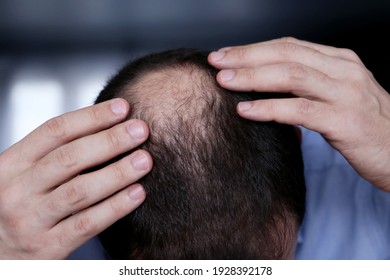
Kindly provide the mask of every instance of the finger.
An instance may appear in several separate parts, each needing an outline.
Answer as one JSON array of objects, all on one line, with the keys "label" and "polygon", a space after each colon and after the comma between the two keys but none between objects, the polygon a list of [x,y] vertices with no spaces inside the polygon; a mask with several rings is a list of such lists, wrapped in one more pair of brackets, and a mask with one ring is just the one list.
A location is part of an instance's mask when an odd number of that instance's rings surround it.
[{"label": "finger", "polygon": [[362,62],[358,55],[353,51],[349,49],[345,48],[339,48],[332,46],[320,44],[303,40],[301,40],[291,37],[285,37],[283,38],[275,39],[273,43],[290,43],[290,42],[298,45],[310,48],[327,55],[330,56],[336,57],[353,62],[360,63],[362,64]]},{"label": "finger", "polygon": [[267,45],[284,44],[289,43],[311,48],[317,51],[327,55],[342,58],[348,60],[357,62],[361,62],[360,58],[358,57],[356,53],[349,49],[343,48],[338,48],[333,46],[325,45],[298,39],[293,37],[284,37],[262,42],[245,45],[229,47],[222,48],[218,51],[228,51],[232,49],[245,48],[247,47],[254,48],[259,45],[264,45],[269,44]]},{"label": "finger", "polygon": [[124,99],[114,99],[103,103],[85,108],[56,117],[48,121],[36,129],[23,139],[7,150],[5,155],[10,164],[17,165],[20,170],[28,167],[47,154],[57,148],[73,140],[102,130],[112,126],[121,121],[126,117],[129,111],[129,105]]},{"label": "finger", "polygon": [[288,98],[284,99],[273,99],[250,101],[240,102],[237,106],[237,111],[239,115],[250,120],[266,122],[271,121],[292,125],[305,127],[323,134],[329,135],[334,124],[335,117],[330,105],[326,105],[322,103],[302,98]]},{"label": "finger", "polygon": [[304,46],[310,47],[317,50],[330,55],[336,54],[337,50],[335,47],[326,45],[319,44],[303,40],[298,39],[293,37],[280,37],[282,38],[278,38],[265,41],[261,42],[243,45],[233,46],[224,47],[218,50],[221,51],[228,51],[232,49],[242,48],[249,47],[255,47],[259,45],[272,45],[282,43],[292,43]]},{"label": "finger", "polygon": [[146,140],[149,132],[147,125],[142,121],[133,119],[104,131],[78,139],[55,150],[43,158],[32,168],[28,171],[29,181],[33,185],[41,187],[35,189],[39,192],[46,192],[54,186],[58,186],[84,170],[105,162],[117,156],[135,148]]},{"label": "finger", "polygon": [[240,91],[275,92],[291,92],[297,96],[309,98],[317,100],[330,101],[337,97],[336,82],[325,74],[321,72],[301,64],[295,63],[285,63],[283,64],[268,65],[262,67],[246,69],[224,70],[220,71],[217,76],[217,81],[224,87],[231,90]]},{"label": "finger", "polygon": [[115,194],[111,197],[66,219],[61,222],[53,229],[52,234],[58,238],[58,243],[61,250],[68,249],[74,250],[85,242],[105,229],[121,218],[133,211],[144,201],[146,195],[142,186],[138,184],[135,184]]},{"label": "finger", "polygon": [[254,67],[262,65],[279,63],[284,62],[295,62],[307,65],[318,70],[325,71],[329,75],[337,75],[337,73],[343,73],[344,65],[346,61],[355,63],[361,61],[355,53],[349,50],[330,47],[290,38],[283,40],[277,40],[236,47],[223,49],[217,52],[212,52],[209,56],[209,62],[216,67],[220,69]]},{"label": "finger", "polygon": [[94,172],[81,175],[54,190],[51,194],[46,197],[42,210],[47,218],[46,222],[49,226],[53,226],[65,217],[88,207],[104,199],[122,189],[134,183],[150,171],[152,167],[152,160],[150,155],[145,151],[140,150],[100,170]]}]

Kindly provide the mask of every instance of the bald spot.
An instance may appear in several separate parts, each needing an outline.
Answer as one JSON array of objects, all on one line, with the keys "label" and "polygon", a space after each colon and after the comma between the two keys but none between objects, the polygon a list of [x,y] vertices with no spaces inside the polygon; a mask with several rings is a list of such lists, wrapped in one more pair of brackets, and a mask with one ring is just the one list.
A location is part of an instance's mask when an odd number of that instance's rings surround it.
[{"label": "bald spot", "polygon": [[205,127],[212,125],[212,121],[209,117],[210,111],[214,106],[218,106],[221,95],[218,92],[216,84],[213,77],[195,66],[177,66],[158,70],[154,70],[143,75],[125,90],[125,97],[130,103],[132,110],[130,117],[141,119],[147,122],[151,128],[152,135],[154,129],[157,135],[159,131],[169,129],[169,134],[179,126],[188,125],[199,133],[205,135]]}]

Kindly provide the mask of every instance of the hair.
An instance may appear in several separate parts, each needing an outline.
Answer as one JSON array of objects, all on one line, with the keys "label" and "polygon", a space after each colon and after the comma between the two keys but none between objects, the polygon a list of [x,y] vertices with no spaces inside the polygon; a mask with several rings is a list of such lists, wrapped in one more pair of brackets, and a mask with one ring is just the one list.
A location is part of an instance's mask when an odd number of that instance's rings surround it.
[{"label": "hair", "polygon": [[108,83],[96,99],[96,103],[117,97],[125,98],[131,105],[131,113],[128,118],[143,119],[150,127],[150,137],[141,147],[149,151],[153,157],[154,165],[152,171],[139,181],[147,191],[147,198],[139,208],[117,222],[99,235],[109,257],[113,259],[277,259],[289,257],[294,249],[297,230],[304,216],[305,202],[305,185],[300,144],[293,127],[272,122],[256,122],[244,119],[238,116],[235,110],[238,101],[268,98],[269,94],[244,93],[234,92],[219,87],[215,79],[217,70],[207,63],[207,51],[193,49],[177,49],[144,56],[126,65]]}]

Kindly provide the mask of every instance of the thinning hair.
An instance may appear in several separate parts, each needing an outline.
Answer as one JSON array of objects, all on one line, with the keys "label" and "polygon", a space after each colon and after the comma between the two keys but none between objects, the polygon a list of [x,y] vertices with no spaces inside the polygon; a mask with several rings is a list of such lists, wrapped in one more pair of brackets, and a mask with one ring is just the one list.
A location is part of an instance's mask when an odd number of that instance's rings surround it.
[{"label": "thinning hair", "polygon": [[136,210],[119,221],[99,235],[109,256],[114,259],[273,259],[286,258],[291,252],[298,227],[303,218],[305,206],[305,186],[300,145],[293,127],[272,122],[256,122],[240,118],[235,111],[238,101],[270,97],[269,94],[240,93],[220,88],[214,79],[218,71],[207,63],[207,52],[193,49],[177,49],[145,56],[129,63],[112,78],[97,98],[96,103],[117,97],[125,98],[131,105],[130,118],[140,118],[150,126],[150,137],[141,147],[149,151],[154,159],[154,166],[151,172],[140,180],[147,193],[146,201]]}]

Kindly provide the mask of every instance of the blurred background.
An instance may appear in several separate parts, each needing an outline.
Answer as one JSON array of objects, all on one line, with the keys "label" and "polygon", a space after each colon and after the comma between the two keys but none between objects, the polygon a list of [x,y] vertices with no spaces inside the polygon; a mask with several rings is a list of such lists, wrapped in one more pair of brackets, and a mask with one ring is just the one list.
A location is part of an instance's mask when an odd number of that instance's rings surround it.
[{"label": "blurred background", "polygon": [[149,52],[180,47],[200,47],[213,50],[225,46],[251,43],[286,36],[291,36],[320,43],[354,49],[384,88],[390,91],[390,45],[388,38],[390,34],[390,0],[353,1],[331,0],[129,0],[70,0],[64,1],[42,0],[0,0],[0,152],[23,137],[37,126],[53,116],[91,104],[110,76],[129,60]]}]

